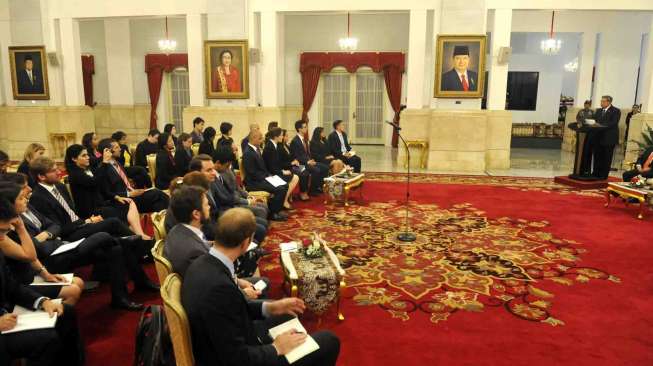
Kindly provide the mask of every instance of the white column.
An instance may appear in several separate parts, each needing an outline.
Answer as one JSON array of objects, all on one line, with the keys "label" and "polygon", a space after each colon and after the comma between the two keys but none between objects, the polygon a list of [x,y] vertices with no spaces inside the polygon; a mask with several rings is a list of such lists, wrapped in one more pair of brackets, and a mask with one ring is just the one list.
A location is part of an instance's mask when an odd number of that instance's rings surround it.
[{"label": "white column", "polygon": [[79,33],[79,24],[78,20],[70,18],[60,18],[61,46],[62,55],[65,98],[65,104],[69,106],[85,105],[82,78],[81,55]]},{"label": "white column", "polygon": [[574,101],[575,107],[583,108],[584,101],[591,98],[592,86],[592,77],[594,66],[594,61],[596,50],[596,41],[597,33],[589,31],[583,33],[581,37],[581,42],[578,59],[577,84],[577,90]]},{"label": "white column", "polygon": [[647,54],[644,63],[643,78],[641,79],[642,85],[642,112],[647,113],[653,113],[653,22],[652,20],[649,30],[648,35]]},{"label": "white column", "polygon": [[499,64],[498,59],[501,47],[510,47],[510,41],[512,21],[512,9],[495,9],[494,13],[493,26],[491,30],[491,66],[489,74],[488,87],[487,110],[505,110],[508,71],[509,63]]},{"label": "white column", "polygon": [[280,15],[274,11],[266,11],[261,13],[261,71],[260,75],[261,79],[261,102],[263,107],[274,107],[279,105],[281,99],[279,83],[284,81],[279,79],[280,68],[282,67],[279,62],[280,43],[283,41],[279,39]]},{"label": "white column", "polygon": [[202,14],[186,14],[186,21],[187,48],[188,60],[189,88],[190,106],[204,106],[204,91],[203,46],[202,23]]},{"label": "white column", "polygon": [[130,106],[134,104],[131,46],[129,19],[120,18],[104,19],[105,35],[105,45],[106,49],[109,102],[112,105],[117,105]]},{"label": "white column", "polygon": [[410,10],[409,39],[407,77],[407,108],[414,109],[421,109],[424,105],[425,69],[424,67],[426,55],[427,23],[427,10],[422,9]]},{"label": "white column", "polygon": [[3,55],[0,58],[0,83],[2,83],[0,94],[0,104],[14,105],[15,103],[12,92],[10,67],[9,60],[9,56],[5,53],[9,46],[11,46],[11,32],[9,14],[9,2],[6,0],[2,0],[0,3],[0,53]]},{"label": "white column", "polygon": [[[60,21],[52,18],[50,15],[50,7],[54,5],[47,1],[40,1],[41,21],[41,28],[43,43],[47,52],[56,52],[60,62],[58,66],[54,66],[48,60],[48,79],[50,99],[49,105],[64,105],[64,83],[61,47],[60,26]],[[80,56],[80,66],[81,64],[81,53]]]}]

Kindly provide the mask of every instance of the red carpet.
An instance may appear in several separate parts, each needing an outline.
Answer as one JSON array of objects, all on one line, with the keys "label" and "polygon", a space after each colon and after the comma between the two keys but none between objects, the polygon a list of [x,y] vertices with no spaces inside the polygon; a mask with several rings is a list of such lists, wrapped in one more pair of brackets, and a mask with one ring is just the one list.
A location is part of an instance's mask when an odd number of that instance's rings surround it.
[{"label": "red carpet", "polygon": [[[306,204],[297,203],[295,218],[284,224],[276,224],[265,246],[273,249],[282,241],[307,237],[313,229],[323,233],[339,256],[347,272],[347,289],[343,303],[345,320],[339,324],[331,313],[324,316],[320,328],[331,328],[343,340],[339,365],[647,365],[653,362],[653,280],[651,265],[653,258],[648,234],[653,228],[652,214],[643,221],[635,220],[632,210],[618,205],[605,209],[602,195],[597,191],[577,191],[540,179],[434,176],[420,175],[412,187],[413,213],[418,242],[411,244],[398,244],[394,239],[394,230],[401,222],[403,211],[395,201],[404,198],[403,185],[388,181],[402,178],[391,174],[370,174],[364,190],[365,202],[348,208],[332,207],[325,216],[322,203],[316,199]],[[108,290],[105,285],[100,293],[88,294],[80,303],[80,318],[89,353],[89,365],[128,365],[133,358],[133,335],[139,314],[111,311],[108,307]],[[281,272],[275,255],[261,263],[262,273],[272,278],[274,292],[280,294]],[[306,316],[303,320],[310,330],[318,328],[315,316]]]},{"label": "red carpet", "polygon": [[556,176],[553,182],[581,189],[602,189],[607,187],[609,182],[619,182],[623,180],[615,177],[610,176],[605,180],[591,181],[587,181],[572,179],[568,176]]}]

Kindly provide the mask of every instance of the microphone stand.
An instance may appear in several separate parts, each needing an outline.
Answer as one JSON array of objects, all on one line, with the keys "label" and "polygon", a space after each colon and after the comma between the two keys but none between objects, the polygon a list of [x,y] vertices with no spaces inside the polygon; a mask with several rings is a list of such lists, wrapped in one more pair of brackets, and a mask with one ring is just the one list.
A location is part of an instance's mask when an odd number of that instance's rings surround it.
[{"label": "microphone stand", "polygon": [[407,170],[406,191],[405,212],[405,216],[404,231],[398,234],[397,237],[398,240],[404,242],[412,242],[416,240],[416,236],[410,229],[409,215],[409,211],[410,185],[410,152],[407,144],[400,132],[401,128],[395,123],[385,122],[393,126],[394,131],[395,131],[402,142],[405,148],[407,155]]}]

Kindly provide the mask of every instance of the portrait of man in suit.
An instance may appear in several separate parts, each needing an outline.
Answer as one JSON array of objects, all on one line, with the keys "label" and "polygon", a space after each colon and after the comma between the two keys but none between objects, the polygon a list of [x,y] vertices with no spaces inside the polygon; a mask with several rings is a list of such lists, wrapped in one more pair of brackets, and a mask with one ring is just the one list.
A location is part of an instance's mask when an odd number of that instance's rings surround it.
[{"label": "portrait of man in suit", "polygon": [[484,80],[485,42],[485,36],[438,36],[438,45],[435,90],[435,97],[446,98],[450,97],[461,98],[482,98]]},{"label": "portrait of man in suit", "polygon": [[30,100],[37,99],[49,99],[49,95],[47,77],[47,64],[45,61],[45,49],[41,46],[29,46],[25,47],[10,47],[10,56],[14,99],[26,99]]}]

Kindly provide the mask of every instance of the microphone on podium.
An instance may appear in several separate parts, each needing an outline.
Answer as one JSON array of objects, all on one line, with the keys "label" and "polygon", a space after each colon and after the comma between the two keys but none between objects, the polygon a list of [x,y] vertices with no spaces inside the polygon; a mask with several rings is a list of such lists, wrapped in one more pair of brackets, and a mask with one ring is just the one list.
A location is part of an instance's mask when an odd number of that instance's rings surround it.
[{"label": "microphone on podium", "polygon": [[392,126],[395,130],[400,131],[402,128],[397,124],[393,122],[387,121],[384,122]]}]

